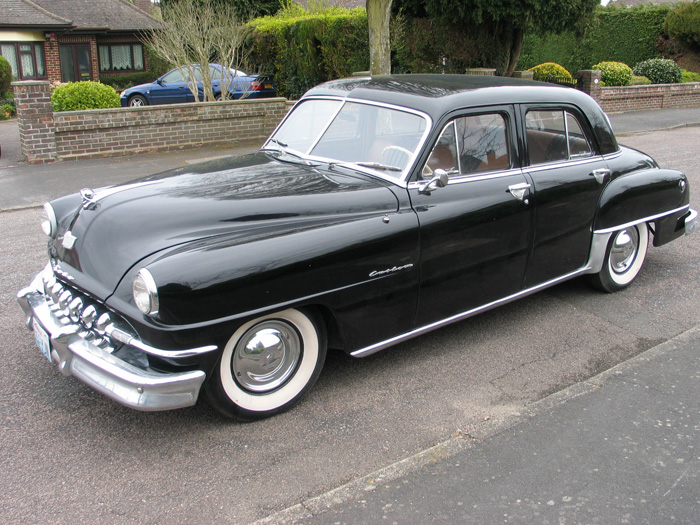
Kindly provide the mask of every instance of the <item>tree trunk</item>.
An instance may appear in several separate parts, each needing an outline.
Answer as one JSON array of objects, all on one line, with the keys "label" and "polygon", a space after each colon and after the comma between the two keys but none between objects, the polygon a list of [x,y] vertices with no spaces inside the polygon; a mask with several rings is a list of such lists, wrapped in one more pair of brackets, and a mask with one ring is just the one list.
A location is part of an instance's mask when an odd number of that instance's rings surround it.
[{"label": "tree trunk", "polygon": [[504,73],[504,76],[511,77],[518,63],[522,48],[524,37],[524,32],[522,28],[515,28],[513,34],[507,67]]},{"label": "tree trunk", "polygon": [[390,21],[392,0],[367,0],[367,12],[369,31],[370,57],[370,71],[372,75],[385,75],[391,73]]}]

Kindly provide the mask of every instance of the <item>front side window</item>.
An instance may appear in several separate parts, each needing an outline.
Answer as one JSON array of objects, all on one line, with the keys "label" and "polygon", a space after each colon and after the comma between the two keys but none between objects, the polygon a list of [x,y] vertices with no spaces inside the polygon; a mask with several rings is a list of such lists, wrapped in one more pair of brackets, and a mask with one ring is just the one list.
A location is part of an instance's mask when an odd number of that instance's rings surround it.
[{"label": "front side window", "polygon": [[100,62],[100,71],[105,72],[143,71],[144,67],[143,46],[140,44],[103,44],[98,46],[98,50]]},{"label": "front side window", "polygon": [[40,42],[3,42],[0,46],[0,55],[4,57],[9,63],[12,69],[12,76],[20,80],[41,79],[46,78],[44,51],[44,44]]},{"label": "front side window", "polygon": [[436,169],[443,169],[449,173],[456,174],[470,174],[511,168],[511,163],[508,145],[506,120],[503,114],[499,113],[488,114],[460,117],[451,121],[443,130],[422,172],[424,178],[429,178]]},{"label": "front side window", "polygon": [[525,120],[526,124],[527,142],[530,165],[565,161],[579,157],[584,157],[592,154],[591,146],[584,133],[581,125],[577,118],[570,112],[561,110],[533,110],[527,112]]}]

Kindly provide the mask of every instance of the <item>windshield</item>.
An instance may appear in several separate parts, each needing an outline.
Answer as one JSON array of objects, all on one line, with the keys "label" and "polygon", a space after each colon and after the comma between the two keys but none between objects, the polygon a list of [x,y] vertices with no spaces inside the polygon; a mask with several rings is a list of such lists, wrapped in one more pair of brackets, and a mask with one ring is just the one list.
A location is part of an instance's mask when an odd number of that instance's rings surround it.
[{"label": "windshield", "polygon": [[377,171],[386,176],[401,178],[413,162],[428,126],[425,118],[418,114],[393,108],[359,102],[319,99],[310,99],[299,104],[270,139],[274,147],[281,147],[312,158],[329,160],[335,162],[350,163]]}]

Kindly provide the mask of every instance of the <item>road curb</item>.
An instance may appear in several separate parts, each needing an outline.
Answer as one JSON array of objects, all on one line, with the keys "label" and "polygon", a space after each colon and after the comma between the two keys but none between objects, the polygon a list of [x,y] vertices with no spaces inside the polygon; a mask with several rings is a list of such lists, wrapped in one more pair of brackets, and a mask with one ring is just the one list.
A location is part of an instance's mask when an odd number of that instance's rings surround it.
[{"label": "road curb", "polygon": [[695,123],[684,123],[667,127],[654,129],[644,130],[639,130],[623,132],[615,132],[615,137],[628,136],[649,133],[668,131],[688,127],[700,127],[700,122]]},{"label": "road curb", "polygon": [[254,522],[253,525],[288,525],[302,522],[349,501],[362,499],[363,495],[400,478],[410,474],[431,463],[448,459],[460,452],[478,445],[541,414],[582,396],[595,392],[606,385],[623,377],[639,366],[659,358],[683,344],[700,337],[700,323],[663,343],[649,349],[634,357],[579,383],[574,384],[533,403],[514,413],[487,421],[480,427],[469,434],[458,431],[450,438],[431,447],[399,461],[319,495],[304,500],[297,504]]}]

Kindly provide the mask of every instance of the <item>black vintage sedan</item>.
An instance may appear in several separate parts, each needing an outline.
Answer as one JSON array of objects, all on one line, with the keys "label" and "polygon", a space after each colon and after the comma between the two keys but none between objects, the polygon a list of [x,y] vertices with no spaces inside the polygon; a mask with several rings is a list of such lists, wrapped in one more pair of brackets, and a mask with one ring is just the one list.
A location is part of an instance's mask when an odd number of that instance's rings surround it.
[{"label": "black vintage sedan", "polygon": [[628,287],[642,269],[649,242],[658,247],[695,230],[698,213],[689,207],[689,185],[683,173],[660,168],[650,156],[618,145],[605,114],[589,96],[572,89],[501,78],[415,75],[337,80],[313,88],[295,106],[258,153],[170,171],[121,186],[80,192],[45,204],[42,226],[48,237],[48,264],[17,297],[40,350],[64,375],[73,375],[115,400],[139,410],[171,409],[195,405],[202,389],[210,403],[226,416],[261,419],[289,408],[315,383],[329,347],[360,357],[584,274],[599,289],[610,293]]}]

